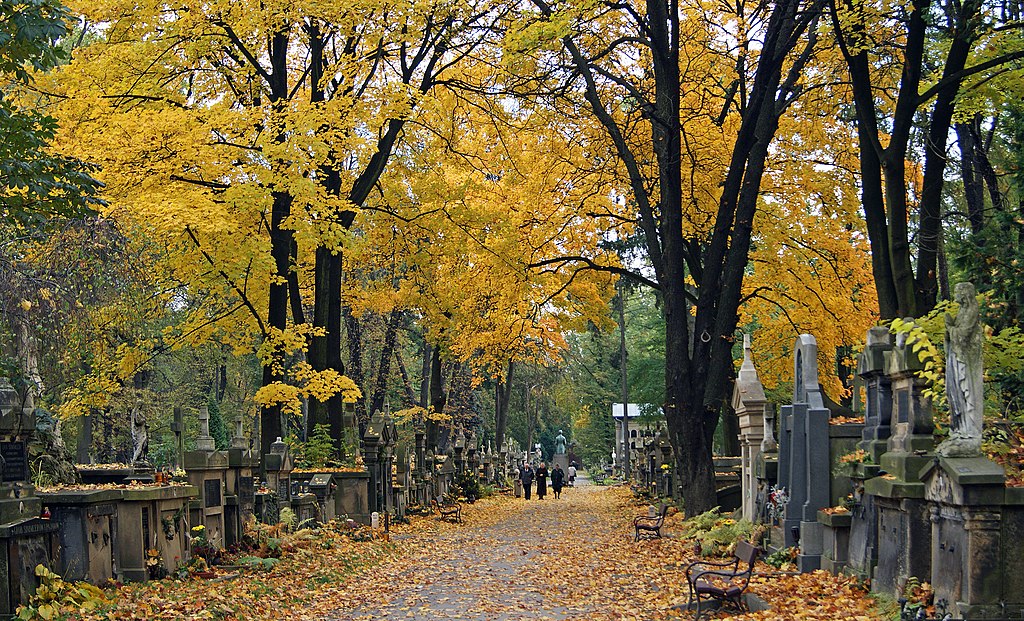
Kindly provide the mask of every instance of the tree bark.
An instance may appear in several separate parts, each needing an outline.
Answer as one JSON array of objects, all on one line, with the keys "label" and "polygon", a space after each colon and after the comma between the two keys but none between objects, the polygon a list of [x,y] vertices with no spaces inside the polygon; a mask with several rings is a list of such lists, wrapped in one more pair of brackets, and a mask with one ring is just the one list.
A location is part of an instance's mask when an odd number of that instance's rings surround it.
[{"label": "tree bark", "polygon": [[505,441],[509,406],[511,395],[511,390],[515,366],[514,361],[509,360],[505,376],[496,385],[496,404],[495,427],[495,450],[500,451]]}]

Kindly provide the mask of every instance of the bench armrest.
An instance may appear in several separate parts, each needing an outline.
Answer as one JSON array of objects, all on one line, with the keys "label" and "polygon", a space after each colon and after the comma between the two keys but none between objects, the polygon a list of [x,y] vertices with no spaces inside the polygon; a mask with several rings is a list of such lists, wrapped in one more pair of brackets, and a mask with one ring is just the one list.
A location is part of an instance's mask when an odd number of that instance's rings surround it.
[{"label": "bench armrest", "polygon": [[[712,567],[716,568],[735,567],[736,565],[735,560],[719,562],[711,561],[699,561],[692,563],[686,567],[685,572],[688,580],[691,580],[691,572],[697,570],[695,576],[710,570],[704,568]],[[721,571],[720,568],[714,571]]]}]

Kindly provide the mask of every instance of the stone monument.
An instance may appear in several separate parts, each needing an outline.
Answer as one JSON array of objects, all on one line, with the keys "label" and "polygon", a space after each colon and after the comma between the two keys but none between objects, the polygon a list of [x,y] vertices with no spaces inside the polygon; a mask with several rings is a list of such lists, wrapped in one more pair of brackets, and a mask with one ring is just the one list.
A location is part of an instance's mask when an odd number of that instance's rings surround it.
[{"label": "stone monument", "polygon": [[982,330],[979,318],[979,308],[973,283],[965,282],[956,284],[954,298],[959,304],[959,309],[955,317],[945,313],[946,389],[950,413],[950,436],[935,449],[937,454],[944,457],[976,457],[981,455],[983,409],[984,409],[982,354]]},{"label": "stone monument", "polygon": [[56,541],[54,535],[58,528],[57,524],[48,519],[41,519],[42,502],[36,494],[30,479],[28,448],[29,430],[35,429],[35,408],[31,393],[23,395],[13,388],[6,377],[0,376],[0,615],[13,615],[18,605],[26,604],[38,585],[34,570],[38,563],[50,567]]},{"label": "stone monument", "polygon": [[563,472],[567,471],[569,463],[569,460],[566,448],[567,444],[567,441],[562,430],[559,430],[559,432],[555,439],[555,445],[554,454],[552,458],[552,470],[555,464],[560,466]]}]

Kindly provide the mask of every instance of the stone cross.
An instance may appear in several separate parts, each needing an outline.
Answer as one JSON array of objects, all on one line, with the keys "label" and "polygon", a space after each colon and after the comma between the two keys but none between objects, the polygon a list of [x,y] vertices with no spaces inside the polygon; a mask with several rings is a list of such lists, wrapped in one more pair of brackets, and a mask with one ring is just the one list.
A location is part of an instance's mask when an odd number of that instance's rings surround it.
[{"label": "stone cross", "polygon": [[242,414],[240,414],[236,417],[235,424],[235,432],[231,440],[231,448],[244,450],[249,448],[249,442],[245,437],[243,431],[243,421]]},{"label": "stone cross", "polygon": [[950,411],[950,436],[935,450],[939,455],[950,457],[973,457],[981,455],[982,429],[984,402],[983,388],[982,331],[979,316],[979,308],[973,283],[965,282],[955,285],[954,299],[959,303],[959,309],[955,317],[945,313],[946,390]]},{"label": "stone cross", "polygon": [[210,435],[209,420],[209,413],[207,405],[200,406],[199,414],[200,430],[196,443],[197,450],[202,451],[211,452],[216,450],[216,446],[214,438]]}]

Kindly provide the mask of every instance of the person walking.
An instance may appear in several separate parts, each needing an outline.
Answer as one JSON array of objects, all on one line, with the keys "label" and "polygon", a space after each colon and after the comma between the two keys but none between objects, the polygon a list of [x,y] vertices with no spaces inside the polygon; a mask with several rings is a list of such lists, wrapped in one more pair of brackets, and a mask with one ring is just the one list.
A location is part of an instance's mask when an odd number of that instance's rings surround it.
[{"label": "person walking", "polygon": [[574,487],[574,483],[577,475],[577,469],[574,461],[569,466],[567,471],[568,479],[568,487]]},{"label": "person walking", "polygon": [[553,467],[553,469],[550,474],[551,484],[555,499],[559,499],[564,483],[565,472],[561,468],[560,464],[556,463]]},{"label": "person walking", "polygon": [[525,500],[531,500],[531,491],[534,478],[534,472],[528,463],[524,462],[520,471],[520,479],[524,492]]},{"label": "person walking", "polygon": [[548,475],[548,471],[544,462],[541,462],[535,470],[535,475],[537,483],[537,495],[538,499],[544,499],[547,491],[547,487],[546,480]]}]

